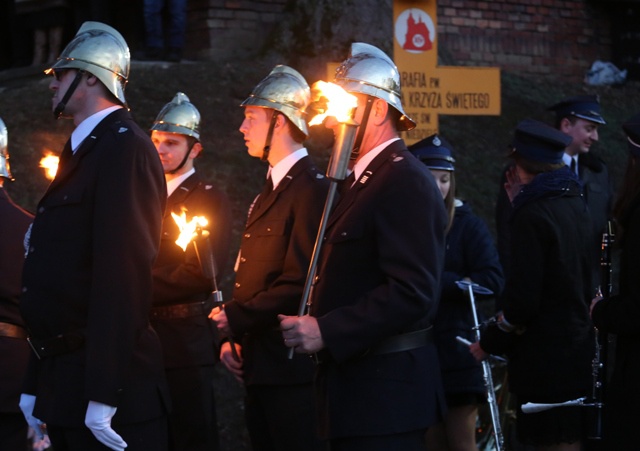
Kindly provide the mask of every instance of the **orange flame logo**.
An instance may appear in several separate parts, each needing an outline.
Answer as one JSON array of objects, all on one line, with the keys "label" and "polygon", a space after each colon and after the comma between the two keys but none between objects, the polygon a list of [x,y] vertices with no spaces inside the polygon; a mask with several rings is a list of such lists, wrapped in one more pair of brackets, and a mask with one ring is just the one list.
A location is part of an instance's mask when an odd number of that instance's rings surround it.
[{"label": "orange flame logo", "polygon": [[179,215],[173,212],[171,214],[180,231],[179,238],[174,242],[185,251],[189,243],[198,235],[197,230],[207,225],[208,223],[207,219],[202,216],[195,216],[189,221],[187,221],[186,212],[184,211]]}]

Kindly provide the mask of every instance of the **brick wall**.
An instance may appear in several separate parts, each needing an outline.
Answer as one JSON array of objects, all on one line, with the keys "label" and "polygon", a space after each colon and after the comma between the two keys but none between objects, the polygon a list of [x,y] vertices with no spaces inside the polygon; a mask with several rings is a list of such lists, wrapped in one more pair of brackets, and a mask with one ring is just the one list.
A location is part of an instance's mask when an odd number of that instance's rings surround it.
[{"label": "brick wall", "polygon": [[[494,66],[523,75],[554,78],[561,77],[579,81],[595,60],[610,61],[612,52],[610,18],[605,2],[590,0],[438,0],[438,32],[440,61],[444,65]],[[208,59],[235,56],[251,56],[261,50],[274,27],[292,16],[285,10],[290,6],[296,8],[296,1],[278,0],[189,0],[189,29],[187,39],[187,57]],[[376,27],[382,33],[391,29],[392,16],[391,1],[386,1],[379,7],[389,9],[389,22]],[[352,12],[348,9],[362,8],[362,2],[340,2],[345,11],[344,18]],[[318,15],[322,9],[323,0],[317,3]],[[342,39],[353,39],[350,35]]]},{"label": "brick wall", "polygon": [[186,38],[187,46],[187,57],[207,59],[218,58],[227,58],[235,55],[248,56],[252,55],[262,48],[264,42],[273,28],[282,18],[287,0],[189,0],[188,29]]},{"label": "brick wall", "polygon": [[557,77],[580,80],[596,59],[609,61],[611,57],[610,19],[603,7],[590,0],[486,0],[480,1],[464,0],[438,0],[438,27],[439,50],[444,64],[479,66],[488,65],[499,66],[504,70],[532,76]]}]

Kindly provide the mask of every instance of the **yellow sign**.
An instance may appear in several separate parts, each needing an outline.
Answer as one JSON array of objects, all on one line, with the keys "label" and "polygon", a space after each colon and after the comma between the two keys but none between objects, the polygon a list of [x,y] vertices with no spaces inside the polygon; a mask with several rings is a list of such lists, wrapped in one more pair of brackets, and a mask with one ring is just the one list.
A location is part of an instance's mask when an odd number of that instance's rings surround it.
[{"label": "yellow sign", "polygon": [[439,114],[460,115],[499,115],[501,111],[500,86],[500,69],[479,67],[446,67],[437,65],[437,7],[436,0],[411,1],[407,0],[394,0],[394,61],[401,75],[401,83],[403,106],[407,115],[417,122],[416,129],[401,133],[408,145],[439,132],[438,118]]}]

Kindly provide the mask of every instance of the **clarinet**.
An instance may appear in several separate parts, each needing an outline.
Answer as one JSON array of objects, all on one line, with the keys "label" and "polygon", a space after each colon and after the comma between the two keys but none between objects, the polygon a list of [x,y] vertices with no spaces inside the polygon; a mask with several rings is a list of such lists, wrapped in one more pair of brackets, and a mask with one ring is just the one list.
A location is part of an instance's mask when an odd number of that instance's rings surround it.
[{"label": "clarinet", "polygon": [[[594,328],[595,332],[595,354],[592,363],[592,377],[593,377],[591,406],[593,406],[589,421],[588,439],[597,440],[602,439],[604,400],[606,380],[606,369],[608,345],[608,337],[605,332]],[[612,289],[612,249],[615,238],[612,222],[608,221],[606,229],[602,235],[602,242],[600,266],[601,268],[601,287],[598,294],[605,300],[610,296]]]}]

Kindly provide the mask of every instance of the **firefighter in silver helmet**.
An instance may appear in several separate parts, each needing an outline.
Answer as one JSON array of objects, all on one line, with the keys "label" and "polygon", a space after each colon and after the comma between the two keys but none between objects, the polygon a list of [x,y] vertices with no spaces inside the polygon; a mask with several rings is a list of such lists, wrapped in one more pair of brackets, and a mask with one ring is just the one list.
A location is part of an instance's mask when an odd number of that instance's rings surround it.
[{"label": "firefighter in silver helmet", "polygon": [[[213,306],[209,297],[220,282],[227,264],[231,234],[231,214],[229,201],[225,193],[201,177],[194,166],[194,162],[203,149],[200,139],[200,113],[184,93],[178,92],[173,99],[162,108],[151,127],[151,138],[156,148],[164,169],[168,195],[158,256],[153,268],[153,306],[151,312],[151,324],[158,334],[163,346],[164,364],[172,399],[172,410],[169,416],[170,449],[174,451],[220,450],[213,385],[214,365],[217,360],[216,350],[219,346],[217,333],[207,317]],[[209,239],[198,241],[198,254],[192,244],[184,250],[175,243],[181,233],[171,214],[184,214],[189,222],[196,216],[205,218],[208,224],[202,228],[209,232]],[[210,261],[212,256],[216,270],[213,277],[202,267]]]},{"label": "firefighter in silver helmet", "polygon": [[[407,149],[398,132],[414,126],[402,109],[399,72],[390,58],[374,46],[355,42],[349,56],[337,70],[335,82],[358,99],[354,120],[360,124],[356,134],[356,154],[352,166],[355,183],[346,188],[338,204],[329,216],[310,299],[310,315],[301,316],[281,316],[284,343],[300,354],[315,353],[320,364],[315,378],[319,418],[318,429],[333,449],[401,450],[410,451],[424,450],[424,431],[442,418],[444,401],[437,354],[431,331],[439,296],[439,282],[442,271],[447,217],[440,193],[431,174]],[[334,127],[336,119],[324,121],[326,126]]]},{"label": "firefighter in silver helmet", "polygon": [[13,181],[8,162],[8,132],[4,122],[0,118],[0,329],[0,405],[2,420],[0,424],[0,450],[27,450],[28,425],[19,408],[19,400],[30,354],[25,324],[19,312],[19,304],[21,292],[20,284],[24,254],[23,240],[33,216],[15,204],[4,187],[5,180]]},{"label": "firefighter in silver helmet", "polygon": [[75,91],[79,82],[87,73],[99,80],[113,96],[116,102],[126,106],[125,89],[128,80],[130,67],[130,53],[127,43],[118,31],[107,25],[97,22],[85,22],[81,27],[74,38],[65,48],[54,64],[44,72],[48,75],[52,75],[57,79],[63,74],[72,70],[75,74],[63,91],[57,91],[54,100],[54,114],[57,119],[62,114],[71,114],[65,110]]},{"label": "firefighter in silver helmet", "polygon": [[56,114],[72,118],[76,126],[62,152],[56,176],[39,202],[26,249],[20,310],[29,329],[33,352],[20,405],[27,420],[40,434],[39,420],[46,423],[53,448],[94,449],[103,446],[116,450],[167,449],[167,411],[168,393],[163,366],[160,340],[148,323],[152,294],[152,266],[157,253],[166,196],[166,187],[162,166],[148,134],[137,125],[125,107],[124,89],[129,70],[129,49],[119,33],[104,23],[85,22],[48,72],[52,77],[49,87],[54,92],[52,108]]},{"label": "firefighter in silver helmet", "polygon": [[[292,450],[320,450],[313,425],[314,405],[312,393],[313,363],[307,356],[297,355],[292,361],[287,358],[288,352],[277,329],[277,313],[295,314],[302,295],[308,267],[328,190],[328,179],[316,169],[303,143],[309,134],[305,111],[310,101],[310,88],[301,74],[288,66],[276,66],[241,105],[244,109],[244,120],[240,127],[249,155],[269,162],[265,186],[250,208],[236,264],[236,277],[232,300],[226,304],[224,310],[216,309],[210,315],[221,332],[234,340],[223,343],[221,350],[221,360],[228,370],[245,385],[247,393],[245,407],[249,435],[255,449]],[[239,357],[235,360],[230,347],[235,346]]]}]

